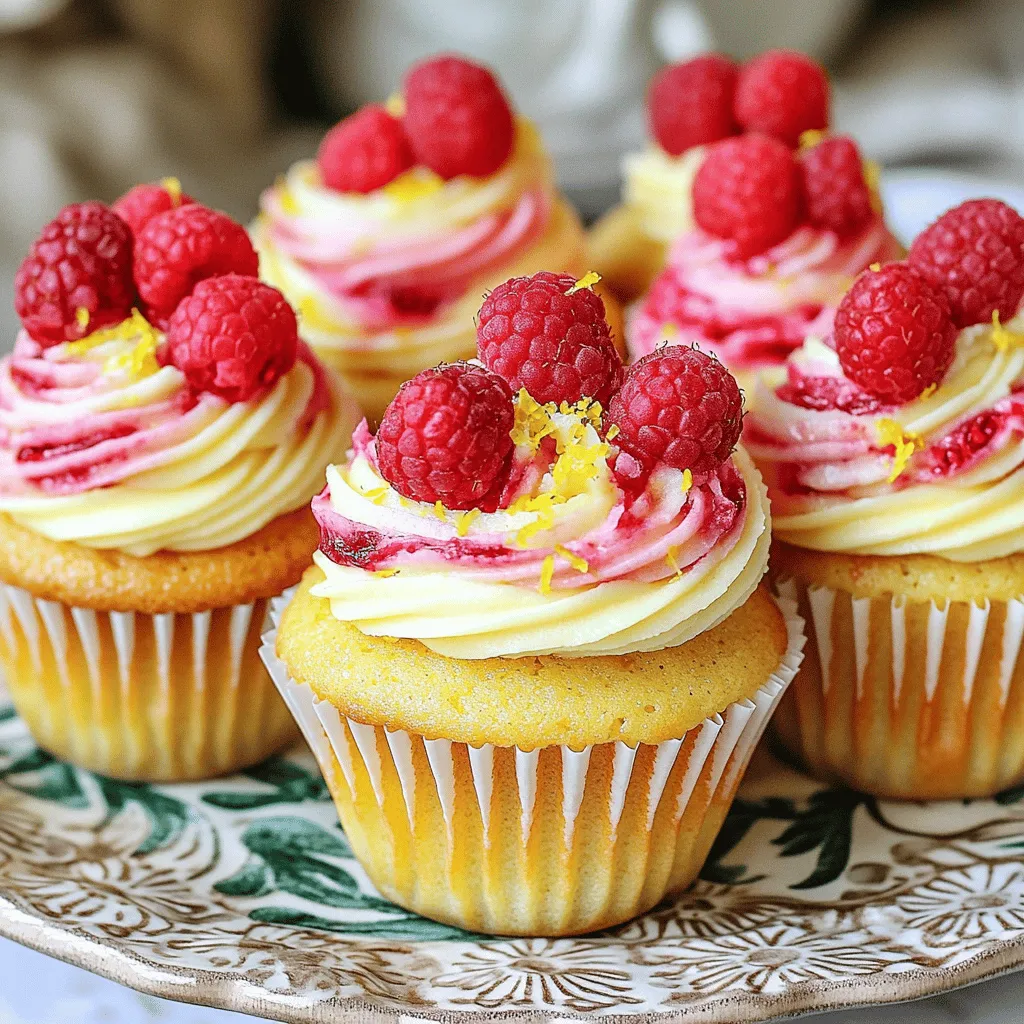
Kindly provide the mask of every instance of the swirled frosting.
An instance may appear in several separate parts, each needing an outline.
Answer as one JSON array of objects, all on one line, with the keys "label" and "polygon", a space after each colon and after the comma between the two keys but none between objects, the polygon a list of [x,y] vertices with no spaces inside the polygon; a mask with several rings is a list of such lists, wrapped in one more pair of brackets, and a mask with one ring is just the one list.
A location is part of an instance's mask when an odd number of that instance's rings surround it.
[{"label": "swirled frosting", "polygon": [[466,355],[474,346],[473,319],[483,288],[525,251],[537,245],[555,270],[582,257],[582,236],[574,218],[557,199],[551,166],[535,127],[520,118],[513,153],[497,173],[485,178],[462,176],[446,181],[421,166],[411,169],[377,191],[365,195],[336,192],[323,186],[315,162],[299,162],[261,198],[261,214],[251,232],[261,255],[261,276],[283,291],[300,313],[305,338],[342,370],[359,370],[370,360],[406,380],[427,365]]},{"label": "swirled frosting", "polygon": [[1024,317],[1020,313],[1006,325],[977,325],[960,332],[952,365],[941,383],[905,405],[888,408],[845,378],[835,352],[819,339],[810,339],[790,360],[786,368],[762,376],[745,429],[745,443],[763,471],[771,493],[777,537],[804,548],[872,555],[934,554],[963,563],[995,558],[1024,550]]},{"label": "swirled frosting", "polygon": [[681,235],[671,248],[667,265],[630,318],[627,334],[632,355],[639,358],[667,339],[680,344],[696,343],[718,355],[730,368],[743,372],[779,364],[810,335],[823,336],[830,332],[837,305],[857,274],[874,262],[884,262],[899,256],[900,246],[887,229],[881,215],[876,215],[856,234],[842,239],[833,232],[806,225],[797,228],[786,240],[766,252],[747,260],[730,259],[730,244],[696,228]]},{"label": "swirled frosting", "polygon": [[623,161],[623,202],[637,214],[642,229],[648,237],[667,244],[693,228],[692,193],[693,181],[707,151],[703,146],[693,147],[678,156],[672,156],[655,144],[641,152],[628,154]]},{"label": "swirled frosting", "polygon": [[364,427],[357,431],[348,464],[328,469],[328,486],[312,505],[321,528],[321,546],[314,559],[326,576],[312,592],[329,600],[333,615],[369,635],[414,638],[443,655],[467,659],[555,654],[575,657],[620,654],[676,646],[717,624],[748,598],[766,571],[770,517],[763,483],[748,456],[740,451],[711,478],[697,481],[671,468],[657,470],[643,495],[631,500],[620,488],[609,465],[609,446],[598,436],[599,406],[539,407],[522,391],[518,399],[513,468],[503,499],[493,511],[454,512],[402,498],[382,477],[376,466],[373,440]]},{"label": "swirled frosting", "polygon": [[318,488],[324,464],[345,454],[354,420],[353,407],[332,373],[325,371],[307,351],[273,387],[248,401],[231,404],[210,393],[195,393],[175,366],[160,366],[154,355],[163,337],[138,314],[114,328],[44,350],[23,331],[11,355],[0,361],[0,512],[47,538],[144,556],[160,550],[190,551],[215,549],[254,534],[273,519],[301,507]]}]

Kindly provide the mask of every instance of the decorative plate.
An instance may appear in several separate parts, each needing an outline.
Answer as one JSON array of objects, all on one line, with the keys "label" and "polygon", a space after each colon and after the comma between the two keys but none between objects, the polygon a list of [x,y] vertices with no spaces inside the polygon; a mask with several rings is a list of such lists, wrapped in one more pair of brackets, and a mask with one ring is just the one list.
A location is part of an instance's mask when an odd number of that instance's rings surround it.
[{"label": "decorative plate", "polygon": [[324,786],[307,754],[274,759],[243,775],[200,785],[155,786],[117,782],[76,770],[38,749],[0,694],[0,934],[147,992],[290,1021],[359,1019],[370,1008],[386,1021],[404,1013],[434,1019],[561,1018],[598,1015],[634,1020],[754,1021],[805,1010],[914,998],[1024,965],[1024,787],[989,801],[925,805],[883,803],[845,790],[822,788],[762,751],[751,771],[698,884],[681,898],[624,927],[574,940],[503,939],[465,933],[409,914],[378,897],[353,859]]}]

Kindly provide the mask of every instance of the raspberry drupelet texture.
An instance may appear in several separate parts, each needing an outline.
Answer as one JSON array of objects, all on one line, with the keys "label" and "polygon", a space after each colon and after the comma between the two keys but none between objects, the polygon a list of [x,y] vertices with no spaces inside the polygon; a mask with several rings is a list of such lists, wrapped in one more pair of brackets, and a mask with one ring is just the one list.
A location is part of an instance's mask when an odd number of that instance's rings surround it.
[{"label": "raspberry drupelet texture", "polygon": [[175,179],[166,179],[161,183],[140,184],[135,186],[118,199],[113,205],[112,210],[127,223],[133,236],[137,236],[142,229],[151,219],[159,214],[175,208],[196,202],[191,196],[183,192]]},{"label": "raspberry drupelet texture", "polygon": [[132,277],[132,235],[126,223],[103,203],[91,201],[66,206],[45,226],[22,263],[15,277],[15,309],[29,335],[45,347],[78,339],[98,329],[123,320],[130,312],[135,300],[135,287]]},{"label": "raspberry drupelet texture", "polygon": [[168,325],[165,344],[160,355],[161,361],[177,367],[195,390],[213,393],[230,402],[246,401],[262,390],[271,386],[293,367],[299,346],[296,316],[291,307],[278,290],[251,277],[232,274],[202,280],[175,310]]},{"label": "raspberry drupelet texture", "polygon": [[515,129],[512,111],[499,83],[489,70],[460,56],[444,55],[420,63],[410,70],[404,81],[405,112],[403,122],[413,153],[418,161],[446,180],[460,175],[487,176],[503,165],[512,151]]},{"label": "raspberry drupelet texture", "polygon": [[711,146],[694,179],[693,192],[694,216],[699,226],[708,233],[734,242],[736,257],[746,258],[765,251],[786,238],[796,227],[800,210],[800,187],[798,169],[792,152],[778,140],[757,133],[720,141]]},{"label": "raspberry drupelet texture", "polygon": [[743,130],[771,135],[791,147],[796,146],[803,131],[827,129],[829,122],[829,82],[825,71],[819,64],[804,54],[786,50],[775,50],[765,52],[744,65],[740,71],[735,93],[734,112],[736,120]]},{"label": "raspberry drupelet texture", "polygon": [[147,223],[135,241],[134,260],[135,279],[148,319],[158,327],[164,327],[181,300],[189,294],[198,282],[210,277],[232,273],[255,277],[258,271],[258,257],[244,228],[227,216],[194,202],[159,214]]},{"label": "raspberry drupelet texture", "polygon": [[403,385],[385,413],[376,436],[376,453],[380,472],[402,496],[427,503],[441,502],[448,509],[482,508],[507,472],[513,444],[510,434],[515,417],[512,393],[506,380],[490,370],[470,363],[453,363],[424,371]]},{"label": "raspberry drupelet texture", "polygon": [[586,396],[605,405],[622,380],[622,361],[614,345],[601,297],[588,287],[576,288],[572,275],[541,272],[529,277],[512,278],[497,287],[485,298],[478,317],[477,337],[479,360],[509,383],[514,391],[524,388],[539,403],[575,402]]},{"label": "raspberry drupelet texture", "polygon": [[738,130],[733,114],[733,101],[738,72],[737,66],[731,59],[719,54],[706,54],[689,61],[664,68],[653,79],[648,92],[647,114],[651,132],[661,147],[671,155],[676,156],[695,146],[708,144],[736,134]]},{"label": "raspberry drupelet texture", "polygon": [[688,469],[695,475],[705,475],[712,472],[728,459],[739,439],[742,426],[742,396],[736,380],[721,362],[698,349],[685,346],[666,346],[644,357],[628,369],[622,389],[612,398],[607,420],[620,428],[613,442],[640,463],[648,472],[659,462],[680,470]]},{"label": "raspberry drupelet texture", "polygon": [[317,161],[323,182],[327,187],[341,192],[370,193],[384,186],[413,165],[415,161],[401,121],[380,105],[370,104],[335,125],[325,136],[318,151]]},{"label": "raspberry drupelet texture", "polygon": [[845,375],[864,390],[885,401],[901,404],[915,399],[929,386],[941,382],[953,358],[957,330],[951,318],[949,305],[944,295],[905,263],[892,263],[878,269],[862,272],[840,304],[836,313],[834,333],[836,351]]},{"label": "raspberry drupelet texture", "polygon": [[805,206],[809,222],[814,226],[832,231],[841,236],[852,234],[871,220],[873,213],[871,192],[865,179],[863,161],[856,143],[845,135],[825,139],[801,153],[798,161],[802,176]]},{"label": "raspberry drupelet texture", "polygon": [[954,322],[959,328],[990,321],[995,311],[1004,322],[1016,314],[1024,292],[1024,218],[1008,205],[996,199],[977,199],[966,202],[944,214],[916,238],[909,251],[908,263],[934,286],[942,290],[949,301]]}]

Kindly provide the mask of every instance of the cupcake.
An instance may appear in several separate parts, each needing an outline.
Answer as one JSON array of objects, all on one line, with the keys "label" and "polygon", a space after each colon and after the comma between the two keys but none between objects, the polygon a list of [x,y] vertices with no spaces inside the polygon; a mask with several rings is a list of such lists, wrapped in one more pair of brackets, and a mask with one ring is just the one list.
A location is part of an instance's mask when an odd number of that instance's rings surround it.
[{"label": "cupcake", "polygon": [[475,352],[474,315],[485,291],[509,277],[554,267],[580,277],[586,269],[585,237],[576,213],[558,193],[551,165],[536,128],[514,113],[491,72],[460,57],[445,56],[422,62],[406,75],[402,93],[384,106],[370,105],[338,124],[324,139],[316,160],[298,163],[262,197],[260,215],[252,230],[264,279],[282,290],[299,312],[305,336],[323,361],[336,368],[370,417],[378,419],[402,382],[440,361],[467,358]]},{"label": "cupcake", "polygon": [[140,186],[117,204],[124,218],[97,201],[66,206],[36,240],[15,278],[16,307],[23,324],[11,354],[0,360],[0,663],[15,705],[41,747],[82,767],[123,779],[173,781],[216,775],[254,764],[294,738],[294,725],[257,656],[268,600],[298,581],[317,543],[317,529],[308,507],[326,464],[344,455],[356,416],[339,383],[298,340],[296,317],[280,293],[256,279],[257,259],[243,227],[165,186]]},{"label": "cupcake", "polygon": [[628,154],[623,163],[623,200],[591,229],[589,236],[590,261],[622,301],[631,301],[644,294],[665,264],[672,242],[694,227],[693,186],[710,144],[746,132],[766,133],[794,149],[804,133],[825,130],[829,123],[829,81],[823,68],[807,56],[792,51],[776,50],[764,53],[741,67],[726,56],[711,53],[663,69],[650,83],[646,112],[651,141],[645,152]]},{"label": "cupcake", "polygon": [[265,640],[264,656],[320,762],[351,844],[373,883],[391,900],[428,917],[488,933],[566,935],[618,924],[690,884],[707,855],[765,722],[797,665],[803,633],[791,607],[780,607],[760,582],[767,564],[770,523],[765,491],[749,457],[734,447],[740,432],[741,395],[721,363],[690,349],[668,348],[630,370],[623,383],[597,295],[558,275],[542,274],[496,287],[480,311],[480,363],[456,363],[423,372],[400,389],[374,437],[364,423],[345,463],[328,469],[326,490],[312,503],[322,537],[312,567]]},{"label": "cupcake", "polygon": [[903,252],[885,225],[878,195],[855,143],[846,136],[815,138],[796,155],[780,140],[752,133],[710,145],[694,183],[694,209],[698,225],[682,234],[671,247],[666,267],[658,274],[644,299],[630,312],[628,343],[635,358],[648,353],[665,340],[699,346],[718,355],[749,391],[759,370],[779,365],[809,336],[828,336],[837,306],[857,274],[871,264],[895,259]]},{"label": "cupcake", "polygon": [[944,215],[913,242],[907,261],[867,270],[841,302],[830,339],[810,338],[782,369],[762,377],[744,439],[766,477],[775,519],[774,573],[795,582],[812,641],[804,664],[775,721],[781,740],[815,772],[879,796],[914,799],[987,796],[1024,780],[1024,661],[1020,657],[1024,623],[1024,342],[1024,219],[1003,203],[987,199],[968,202]]}]

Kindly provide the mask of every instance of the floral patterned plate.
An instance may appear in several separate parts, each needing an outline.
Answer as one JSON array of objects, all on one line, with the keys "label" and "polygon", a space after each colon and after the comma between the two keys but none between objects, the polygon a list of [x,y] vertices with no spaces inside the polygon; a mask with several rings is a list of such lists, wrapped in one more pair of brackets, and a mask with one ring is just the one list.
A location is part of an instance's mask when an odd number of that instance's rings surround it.
[{"label": "floral patterned plate", "polygon": [[153,786],[118,782],[75,770],[36,748],[0,691],[0,934],[153,994],[292,1021],[394,1019],[402,1013],[437,1019],[616,1017],[634,1022],[683,1017],[695,1021],[752,1021],[807,1010],[918,997],[1024,965],[1024,787],[991,801],[903,806],[817,785],[762,751],[694,889],[629,925],[581,939],[509,939],[467,934],[409,914],[376,896],[352,856],[311,758],[301,753],[267,762],[246,774],[201,785]]}]

